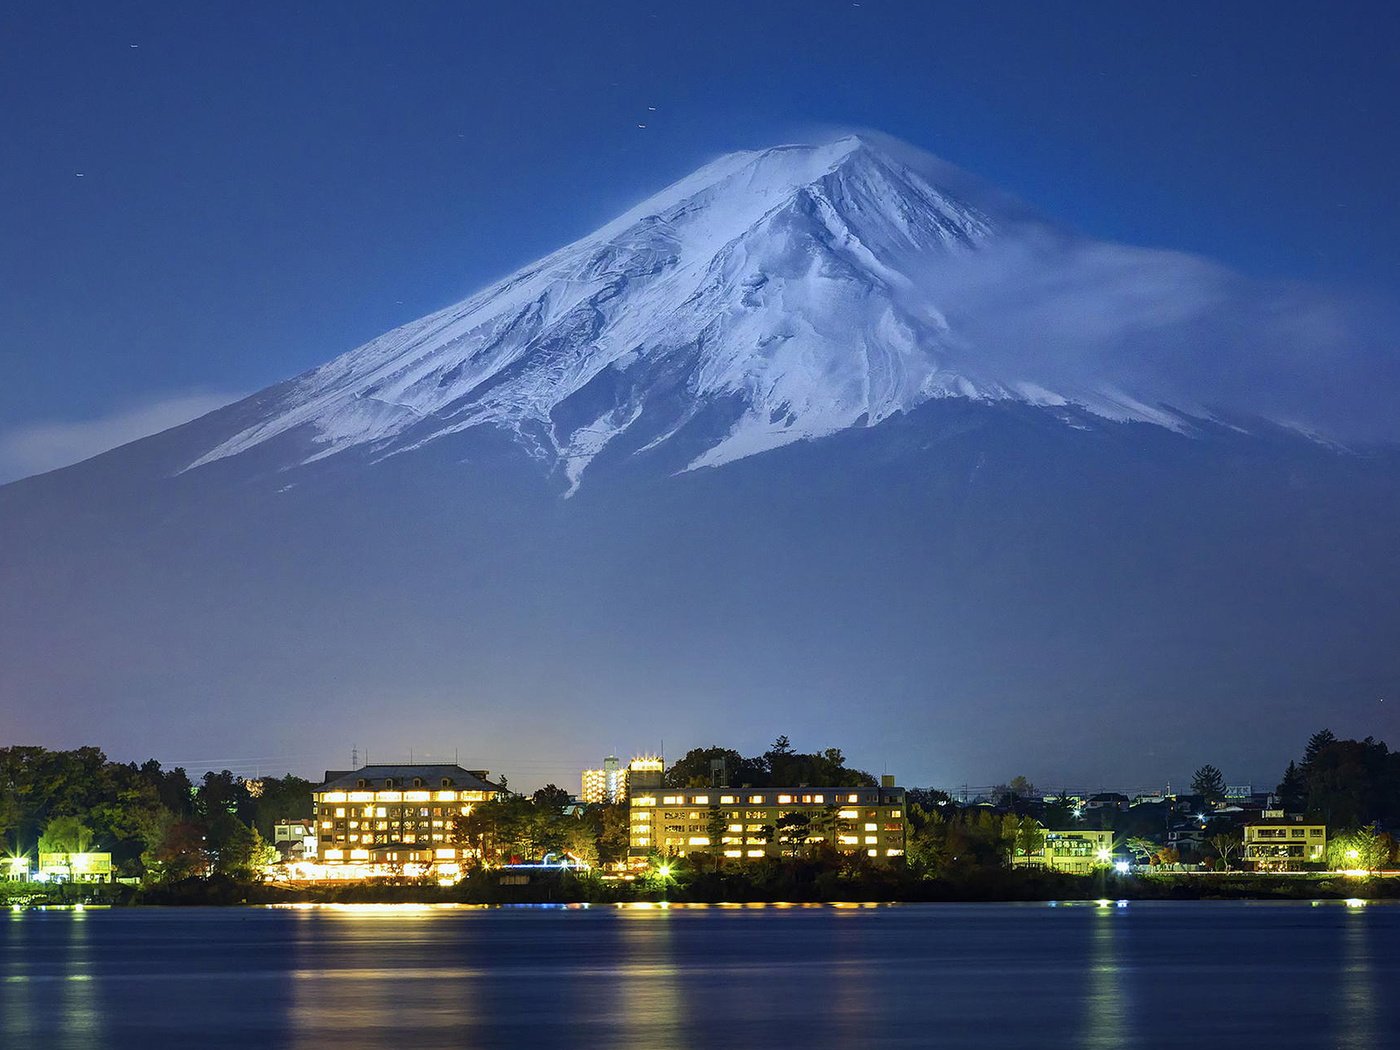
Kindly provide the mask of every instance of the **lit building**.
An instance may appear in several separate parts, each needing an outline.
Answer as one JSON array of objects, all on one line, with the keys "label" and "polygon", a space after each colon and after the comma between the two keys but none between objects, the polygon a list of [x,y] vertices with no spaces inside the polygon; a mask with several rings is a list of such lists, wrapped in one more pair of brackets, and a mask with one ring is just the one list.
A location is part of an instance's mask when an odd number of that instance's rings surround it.
[{"label": "lit building", "polygon": [[40,852],[37,878],[41,881],[94,882],[109,882],[112,877],[112,860],[110,852]]},{"label": "lit building", "polygon": [[814,847],[829,846],[844,854],[862,853],[882,861],[903,857],[905,849],[905,792],[887,775],[879,787],[713,788],[662,788],[658,771],[654,783],[644,787],[634,781],[630,805],[630,856],[634,863],[642,862],[653,852],[668,856],[701,853],[745,860],[797,855]]},{"label": "lit building", "polygon": [[1112,863],[1114,833],[1110,830],[1046,830],[1042,849],[1014,857],[1013,866],[1039,867],[1074,874],[1089,874]]},{"label": "lit building", "polygon": [[629,785],[635,775],[659,774],[664,772],[664,761],[654,756],[634,757],[625,769],[616,755],[605,758],[602,769],[583,770],[580,799],[587,804],[620,804],[627,800]]},{"label": "lit building", "polygon": [[600,769],[583,770],[580,799],[587,804],[613,804],[625,801],[627,792],[627,769],[623,768],[618,756],[608,756]]},{"label": "lit building", "polygon": [[315,857],[317,849],[316,824],[314,820],[293,820],[289,819],[276,821],[273,826],[274,835],[273,844],[284,857],[298,859],[310,859]]},{"label": "lit building", "polygon": [[460,819],[470,814],[473,805],[493,798],[500,789],[484,770],[470,771],[456,765],[434,764],[430,765],[368,765],[354,771],[327,771],[324,783],[313,790],[315,832],[320,873],[330,877],[356,877],[392,874],[453,876],[460,873],[462,863],[473,855]]},{"label": "lit building", "polygon": [[1306,822],[1302,816],[1287,816],[1280,810],[1265,811],[1261,819],[1245,823],[1243,843],[1243,859],[1261,871],[1279,871],[1300,870],[1309,865],[1324,865],[1327,859],[1325,825],[1319,822]]}]

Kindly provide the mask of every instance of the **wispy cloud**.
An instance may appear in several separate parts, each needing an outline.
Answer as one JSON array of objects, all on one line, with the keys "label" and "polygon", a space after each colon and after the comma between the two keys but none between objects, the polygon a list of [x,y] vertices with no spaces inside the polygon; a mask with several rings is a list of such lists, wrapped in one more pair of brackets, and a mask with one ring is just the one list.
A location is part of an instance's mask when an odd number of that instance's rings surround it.
[{"label": "wispy cloud", "polygon": [[232,402],[242,395],[225,392],[194,390],[168,394],[137,404],[124,406],[98,418],[83,420],[49,420],[30,423],[0,432],[0,483],[16,480],[76,463],[116,447],[182,424]]}]

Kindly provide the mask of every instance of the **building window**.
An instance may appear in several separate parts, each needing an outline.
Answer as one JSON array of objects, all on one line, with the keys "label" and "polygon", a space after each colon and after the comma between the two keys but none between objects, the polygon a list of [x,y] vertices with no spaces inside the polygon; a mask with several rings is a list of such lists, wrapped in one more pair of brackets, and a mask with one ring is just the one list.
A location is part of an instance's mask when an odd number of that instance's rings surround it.
[{"label": "building window", "polygon": [[748,800],[750,804],[761,805],[764,801],[764,795],[751,795]]}]

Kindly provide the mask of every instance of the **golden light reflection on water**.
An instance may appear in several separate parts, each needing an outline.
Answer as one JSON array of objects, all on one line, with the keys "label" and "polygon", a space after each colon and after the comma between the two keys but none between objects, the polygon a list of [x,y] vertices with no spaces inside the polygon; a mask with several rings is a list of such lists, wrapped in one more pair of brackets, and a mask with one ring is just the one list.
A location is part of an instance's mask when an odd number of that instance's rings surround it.
[{"label": "golden light reflection on water", "polygon": [[1088,1048],[1116,1048],[1124,1045],[1127,1013],[1124,1002],[1119,940],[1120,910],[1114,902],[1100,901],[1094,911],[1091,928],[1088,985],[1085,996],[1086,1014],[1084,1046]]},{"label": "golden light reflection on water", "polygon": [[1338,1047],[1370,1050],[1381,1045],[1379,1025],[1377,995],[1371,950],[1369,942],[1367,917],[1362,909],[1348,902],[1349,906],[1343,917],[1342,950],[1345,961],[1341,979],[1341,1002],[1338,1014]]},{"label": "golden light reflection on water", "polygon": [[687,1002],[681,984],[681,972],[674,954],[674,929],[666,908],[625,909],[619,931],[616,1013],[619,1024],[618,1046],[642,1048],[664,1047],[674,1050],[688,1045],[684,1037]]}]

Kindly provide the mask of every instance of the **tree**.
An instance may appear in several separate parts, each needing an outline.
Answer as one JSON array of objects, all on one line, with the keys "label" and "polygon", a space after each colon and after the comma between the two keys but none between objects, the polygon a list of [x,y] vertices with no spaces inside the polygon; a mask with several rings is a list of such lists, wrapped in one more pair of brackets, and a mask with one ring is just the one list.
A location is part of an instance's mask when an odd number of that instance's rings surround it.
[{"label": "tree", "polygon": [[1021,774],[1012,778],[1008,786],[1009,793],[1018,798],[1028,798],[1038,794],[1038,790],[1030,780]]},{"label": "tree", "polygon": [[71,816],[63,816],[52,819],[46,826],[38,844],[40,853],[83,853],[88,852],[93,841],[93,832],[78,818]]},{"label": "tree", "polygon": [[1219,856],[1226,871],[1230,869],[1230,856],[1237,851],[1240,845],[1240,839],[1234,834],[1222,832],[1209,839],[1209,844]]},{"label": "tree", "polygon": [[1289,813],[1301,813],[1306,805],[1307,797],[1307,782],[1303,772],[1294,761],[1290,761],[1282,779],[1276,789],[1276,799],[1279,807]]},{"label": "tree", "polygon": [[1306,745],[1304,759],[1304,767],[1311,767],[1322,751],[1337,739],[1330,729],[1325,728],[1311,735]]},{"label": "tree", "polygon": [[803,813],[791,812],[782,814],[777,821],[776,829],[779,842],[784,844],[783,852],[788,855],[797,856],[804,852],[806,843],[811,833],[812,816]]},{"label": "tree", "polygon": [[1383,869],[1389,865],[1394,851],[1394,844],[1390,836],[1379,831],[1376,826],[1354,829],[1333,835],[1328,844],[1328,864],[1334,870],[1371,872]]},{"label": "tree", "polygon": [[551,783],[533,792],[532,798],[534,805],[561,812],[572,802],[572,797],[568,791]]},{"label": "tree", "polygon": [[1199,768],[1192,777],[1191,788],[1193,793],[1203,796],[1208,804],[1217,804],[1223,801],[1225,796],[1225,782],[1222,772],[1215,766],[1207,764]]},{"label": "tree", "polygon": [[1156,843],[1142,837],[1129,837],[1124,844],[1126,849],[1133,855],[1134,859],[1139,865],[1148,864],[1160,848]]}]

